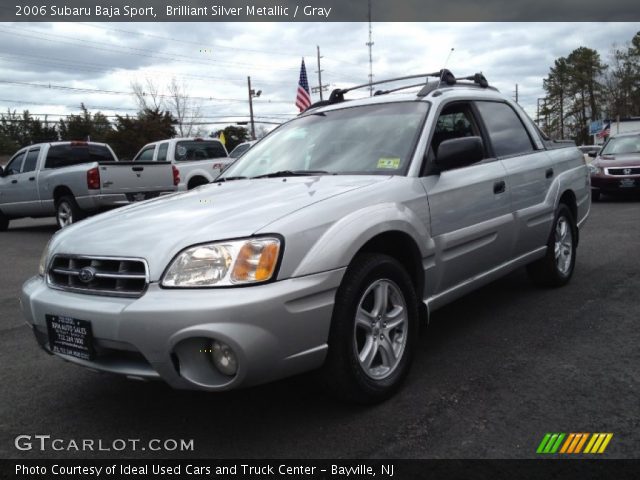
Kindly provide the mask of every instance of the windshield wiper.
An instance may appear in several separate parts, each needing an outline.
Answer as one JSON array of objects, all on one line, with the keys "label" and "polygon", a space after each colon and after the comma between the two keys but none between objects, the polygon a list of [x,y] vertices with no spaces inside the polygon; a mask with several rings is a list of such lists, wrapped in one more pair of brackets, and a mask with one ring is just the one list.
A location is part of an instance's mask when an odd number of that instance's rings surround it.
[{"label": "windshield wiper", "polygon": [[329,171],[317,170],[281,170],[283,171],[278,171],[264,174],[252,177],[253,179],[264,178],[287,177],[290,176],[308,176],[329,174]]},{"label": "windshield wiper", "polygon": [[242,176],[229,176],[231,177],[227,177],[217,178],[213,183],[230,181],[237,180],[245,179],[248,177]]}]

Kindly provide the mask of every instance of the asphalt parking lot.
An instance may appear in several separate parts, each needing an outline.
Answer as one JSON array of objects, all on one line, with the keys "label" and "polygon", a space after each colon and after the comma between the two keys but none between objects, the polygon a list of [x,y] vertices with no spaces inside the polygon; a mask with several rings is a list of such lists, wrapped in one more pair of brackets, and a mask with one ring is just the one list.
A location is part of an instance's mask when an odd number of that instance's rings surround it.
[{"label": "asphalt parking lot", "polygon": [[640,201],[631,199],[596,202],[582,234],[574,280],[559,290],[538,289],[529,282],[524,271],[518,271],[438,311],[420,338],[420,349],[405,387],[387,403],[367,408],[341,404],[322,394],[310,374],[252,389],[220,394],[174,391],[160,382],[144,383],[91,372],[49,356],[38,348],[21,316],[17,295],[23,281],[36,272],[40,253],[54,230],[53,220],[20,220],[0,236],[2,271],[0,278],[0,363],[2,386],[0,391],[1,431],[0,458],[88,457],[151,457],[152,452],[18,452],[13,439],[19,434],[45,434],[65,439],[170,438],[194,439],[195,450],[161,455],[209,458],[532,458],[545,432],[612,432],[614,436],[604,456],[608,458],[638,458],[640,447]]}]

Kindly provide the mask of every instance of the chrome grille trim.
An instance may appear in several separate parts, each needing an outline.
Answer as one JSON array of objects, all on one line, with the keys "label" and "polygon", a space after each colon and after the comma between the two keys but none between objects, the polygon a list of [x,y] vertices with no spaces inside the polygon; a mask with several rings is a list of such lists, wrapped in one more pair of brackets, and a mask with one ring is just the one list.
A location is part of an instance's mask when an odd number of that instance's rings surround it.
[{"label": "chrome grille trim", "polygon": [[[635,177],[640,176],[640,167],[612,167],[608,168],[605,168],[605,174],[613,176],[626,176]],[[624,173],[624,170],[632,170],[629,174]]]},{"label": "chrome grille trim", "polygon": [[[149,271],[147,261],[141,258],[96,256],[57,254],[50,260],[47,272],[47,284],[52,288],[79,293],[106,296],[138,298],[143,295],[149,285]],[[90,267],[93,272],[93,279],[86,283],[80,280],[80,270]]]}]

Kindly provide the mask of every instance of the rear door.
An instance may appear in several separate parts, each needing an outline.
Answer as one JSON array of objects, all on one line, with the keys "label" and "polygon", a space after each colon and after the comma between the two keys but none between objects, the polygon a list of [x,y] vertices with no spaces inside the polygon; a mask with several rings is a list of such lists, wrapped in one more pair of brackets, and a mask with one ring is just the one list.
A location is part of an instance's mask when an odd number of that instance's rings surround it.
[{"label": "rear door", "polygon": [[509,258],[514,235],[510,196],[510,190],[506,182],[507,173],[503,164],[492,155],[487,145],[487,141],[471,102],[455,102],[447,104],[440,112],[432,136],[428,164],[437,157],[438,146],[442,141],[459,137],[480,136],[485,144],[485,158],[478,163],[424,176],[422,180],[428,196],[432,235],[438,254],[436,258],[436,277],[430,289],[435,294],[444,292],[498,266]]},{"label": "rear door", "polygon": [[536,142],[526,128],[523,120],[513,107],[506,102],[496,101],[477,101],[475,103],[488,134],[495,156],[501,160],[507,170],[507,182],[510,187],[515,226],[515,240],[513,256],[518,257],[545,245],[554,215],[554,200],[547,197],[553,179],[558,173],[554,167],[552,159],[547,153],[540,141]]}]

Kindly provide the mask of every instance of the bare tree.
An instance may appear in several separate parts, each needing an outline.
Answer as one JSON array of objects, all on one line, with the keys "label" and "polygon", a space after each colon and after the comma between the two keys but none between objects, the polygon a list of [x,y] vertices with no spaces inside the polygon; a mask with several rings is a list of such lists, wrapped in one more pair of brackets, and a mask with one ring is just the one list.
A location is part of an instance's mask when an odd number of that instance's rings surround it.
[{"label": "bare tree", "polygon": [[201,121],[201,103],[190,97],[188,93],[188,86],[185,82],[179,83],[174,77],[168,86],[168,94],[166,100],[167,107],[178,121],[177,129],[180,137],[188,137],[197,135],[201,130],[198,126]]},{"label": "bare tree", "polygon": [[159,86],[157,84],[153,79],[147,78],[146,79],[144,84],[136,81],[131,83],[131,87],[135,96],[138,106],[141,111],[148,110],[159,112],[164,109],[164,99],[160,92]]}]

